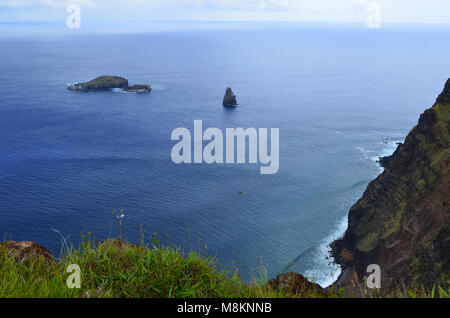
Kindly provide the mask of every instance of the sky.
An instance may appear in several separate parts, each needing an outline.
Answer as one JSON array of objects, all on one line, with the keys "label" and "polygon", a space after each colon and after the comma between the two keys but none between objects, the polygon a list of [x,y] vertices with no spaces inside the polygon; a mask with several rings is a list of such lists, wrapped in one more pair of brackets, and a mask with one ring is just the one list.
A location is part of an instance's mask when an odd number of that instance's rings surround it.
[{"label": "sky", "polygon": [[374,11],[374,6],[379,9],[380,17],[383,22],[394,23],[450,23],[450,0],[122,0],[0,0],[0,23],[41,22],[47,21],[51,22],[64,21],[69,14],[66,12],[68,4],[75,3],[80,6],[82,19],[84,23],[107,22],[121,23],[126,22],[183,21],[316,21],[339,22],[358,22],[365,21]]}]

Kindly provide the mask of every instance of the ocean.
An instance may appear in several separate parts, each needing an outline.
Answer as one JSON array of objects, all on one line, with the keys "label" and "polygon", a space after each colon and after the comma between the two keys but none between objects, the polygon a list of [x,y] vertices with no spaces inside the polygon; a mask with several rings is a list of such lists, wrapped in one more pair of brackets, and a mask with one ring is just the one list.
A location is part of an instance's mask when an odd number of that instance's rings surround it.
[{"label": "ocean", "polygon": [[[52,26],[0,24],[0,234],[5,239],[35,241],[49,248],[56,256],[61,255],[62,236],[77,245],[85,234],[101,239],[119,236],[119,225],[113,211],[124,211],[123,236],[130,241],[151,243],[155,236],[162,243],[199,251],[217,257],[223,269],[238,270],[244,279],[259,278],[262,270],[270,279],[282,271],[295,270],[326,286],[338,277],[339,269],[328,257],[328,244],[345,232],[348,210],[360,198],[368,183],[382,171],[375,161],[378,157],[392,153],[417,122],[419,115],[433,104],[449,75],[450,28],[443,26],[386,26],[378,30],[369,30],[363,25],[265,24],[205,25],[158,27],[147,25],[124,28],[53,32]],[[280,128],[280,169],[276,175],[261,175],[257,164],[177,165],[171,161],[171,133],[177,126],[193,130],[194,120],[202,120],[204,128]],[[68,83],[88,81],[97,75],[122,75],[132,83],[150,83],[154,89],[149,95],[107,91],[91,93],[72,92],[65,89]],[[239,106],[232,109],[222,107],[222,99],[228,85],[235,91]]]}]

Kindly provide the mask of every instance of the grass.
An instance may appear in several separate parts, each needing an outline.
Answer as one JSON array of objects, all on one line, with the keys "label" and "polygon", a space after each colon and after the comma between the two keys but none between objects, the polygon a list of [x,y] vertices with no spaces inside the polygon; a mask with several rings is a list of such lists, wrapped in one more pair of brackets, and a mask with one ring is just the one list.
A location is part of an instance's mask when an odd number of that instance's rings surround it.
[{"label": "grass", "polygon": [[[226,298],[231,297],[245,298],[250,297],[286,297],[287,293],[276,293],[255,282],[248,284],[243,283],[237,274],[217,270],[214,258],[203,257],[192,251],[183,255],[180,249],[176,249],[169,247],[154,247],[150,249],[112,240],[101,243],[84,242],[78,249],[71,248],[62,259],[48,263],[41,259],[33,259],[24,263],[17,262],[13,256],[7,254],[5,250],[0,249],[0,298],[11,297],[61,297],[65,298],[80,297],[134,297],[159,298],[222,297]],[[71,273],[66,273],[66,268],[71,264],[77,264],[81,270],[81,289],[68,289],[65,282]]]},{"label": "grass", "polygon": [[[214,258],[204,257],[194,252],[183,253],[180,249],[165,246],[148,248],[114,240],[96,243],[87,240],[78,247],[69,249],[61,259],[50,261],[40,258],[33,258],[19,263],[16,258],[4,249],[0,249],[0,298],[116,298],[120,297],[135,298],[266,298],[293,297],[322,297],[318,294],[294,295],[288,290],[274,291],[265,285],[265,278],[254,279],[249,283],[243,282],[237,273],[219,270]],[[450,290],[435,286],[431,291],[400,288],[390,293],[366,293],[367,297],[449,297]],[[65,271],[70,264],[77,264],[81,270],[81,289],[69,289],[65,283],[71,274]],[[343,289],[328,293],[330,297],[352,297],[348,290]]]}]

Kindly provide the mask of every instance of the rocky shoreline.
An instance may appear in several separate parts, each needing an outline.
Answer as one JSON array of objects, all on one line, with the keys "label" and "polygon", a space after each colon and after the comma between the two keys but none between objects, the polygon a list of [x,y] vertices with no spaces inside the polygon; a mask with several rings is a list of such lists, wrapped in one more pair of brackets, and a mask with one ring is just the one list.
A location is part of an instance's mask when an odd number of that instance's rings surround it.
[{"label": "rocky shoreline", "polygon": [[152,90],[150,86],[150,85],[137,84],[135,85],[130,86],[123,88],[122,87],[122,91],[127,92],[144,93],[150,92]]},{"label": "rocky shoreline", "polygon": [[398,142],[397,144],[397,148],[393,154],[389,156],[379,157],[379,160],[378,158],[377,162],[382,168],[386,168],[388,167],[390,163],[396,155],[399,150],[400,150],[403,143]]}]

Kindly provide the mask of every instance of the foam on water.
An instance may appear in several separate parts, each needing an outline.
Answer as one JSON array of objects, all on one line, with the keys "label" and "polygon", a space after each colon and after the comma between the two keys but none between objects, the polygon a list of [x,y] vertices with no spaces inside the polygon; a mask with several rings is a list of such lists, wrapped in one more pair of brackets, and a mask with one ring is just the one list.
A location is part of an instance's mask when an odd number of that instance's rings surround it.
[{"label": "foam on water", "polygon": [[340,265],[336,264],[331,256],[330,244],[337,239],[342,236],[345,232],[347,228],[348,220],[347,216],[338,223],[337,228],[332,234],[323,240],[320,244],[318,249],[318,253],[314,256],[317,263],[321,263],[326,262],[326,270],[310,269],[305,272],[305,276],[310,278],[324,288],[330,286],[339,276],[341,272],[341,268]]},{"label": "foam on water", "polygon": [[[335,231],[321,242],[315,256],[315,261],[318,265],[316,268],[307,270],[304,274],[323,287],[327,287],[334,283],[341,273],[341,269],[340,265],[336,264],[331,256],[331,251],[330,244],[344,234],[348,225],[348,215],[339,222]],[[379,158],[392,155],[398,147],[398,143],[403,142],[403,140],[392,140],[380,142],[380,145],[383,145],[382,149],[378,152],[375,150],[365,150],[361,147],[354,147],[363,154],[364,161],[365,160],[378,165],[380,173],[384,170],[378,163]],[[318,264],[323,264],[325,262],[325,266],[321,266]]]}]

